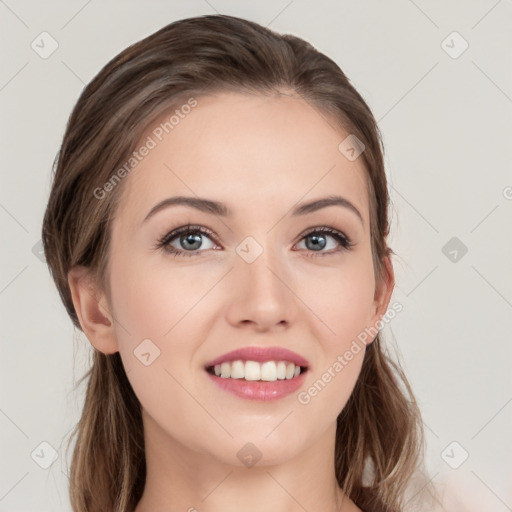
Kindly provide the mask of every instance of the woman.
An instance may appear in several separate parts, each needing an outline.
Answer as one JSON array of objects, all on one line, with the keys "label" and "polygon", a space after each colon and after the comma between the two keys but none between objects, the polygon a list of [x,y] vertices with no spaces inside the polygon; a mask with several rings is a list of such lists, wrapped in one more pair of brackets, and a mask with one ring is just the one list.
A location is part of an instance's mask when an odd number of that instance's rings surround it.
[{"label": "woman", "polygon": [[58,159],[43,227],[44,251],[53,277],[73,324],[83,331],[95,349],[74,450],[70,475],[72,510],[131,512],[194,510],[284,510],[403,511],[406,487],[419,464],[423,441],[420,414],[404,373],[385,354],[378,331],[401,307],[390,303],[394,280],[388,237],[388,195],[379,131],[369,108],[336,64],[304,41],[291,35],[280,35],[247,20],[219,15],[178,20],[123,51],[103,68],[82,93],[70,117]]}]

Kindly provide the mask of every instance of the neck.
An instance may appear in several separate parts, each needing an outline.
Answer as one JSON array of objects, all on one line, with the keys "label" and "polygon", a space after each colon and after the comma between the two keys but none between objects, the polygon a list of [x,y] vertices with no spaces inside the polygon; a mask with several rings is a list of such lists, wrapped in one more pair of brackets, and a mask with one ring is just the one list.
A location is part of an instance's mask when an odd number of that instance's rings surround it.
[{"label": "neck", "polygon": [[242,509],[246,512],[258,512],[265,509],[280,512],[311,511],[316,510],[350,512],[358,510],[338,486],[334,471],[334,453],[336,425],[332,425],[316,442],[291,458],[280,463],[265,464],[265,455],[252,467],[226,464],[209,454],[191,450],[162,430],[143,410],[146,457],[146,483],[143,496],[134,512],[152,512],[159,509],[168,512],[211,512],[221,510],[225,512],[237,512]]}]

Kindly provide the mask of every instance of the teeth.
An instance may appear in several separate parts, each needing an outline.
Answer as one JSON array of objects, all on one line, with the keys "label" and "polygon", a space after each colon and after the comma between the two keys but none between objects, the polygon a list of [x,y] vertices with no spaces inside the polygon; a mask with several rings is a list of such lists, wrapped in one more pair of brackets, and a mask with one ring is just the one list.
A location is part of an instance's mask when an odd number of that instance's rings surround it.
[{"label": "teeth", "polygon": [[223,378],[244,379],[248,381],[271,381],[291,379],[300,375],[301,371],[300,366],[297,366],[293,363],[285,361],[269,361],[261,363],[254,361],[247,361],[238,360],[230,362],[225,362],[214,366],[214,372],[216,376]]},{"label": "teeth", "polygon": [[234,361],[231,365],[231,372],[230,377],[232,378],[239,379],[243,379],[245,375],[244,364],[242,361]]},{"label": "teeth", "polygon": [[244,369],[244,374],[245,380],[256,381],[261,379],[261,366],[258,362],[252,361],[246,361]]},{"label": "teeth", "polygon": [[286,377],[286,363],[283,361],[279,361],[277,365],[277,379],[279,379],[284,380]]},{"label": "teeth", "polygon": [[277,370],[276,363],[273,361],[269,361],[262,364],[261,365],[261,380],[266,381],[273,381],[277,380]]},{"label": "teeth", "polygon": [[231,373],[231,364],[227,362],[225,362],[221,364],[221,377],[224,378],[229,378]]}]

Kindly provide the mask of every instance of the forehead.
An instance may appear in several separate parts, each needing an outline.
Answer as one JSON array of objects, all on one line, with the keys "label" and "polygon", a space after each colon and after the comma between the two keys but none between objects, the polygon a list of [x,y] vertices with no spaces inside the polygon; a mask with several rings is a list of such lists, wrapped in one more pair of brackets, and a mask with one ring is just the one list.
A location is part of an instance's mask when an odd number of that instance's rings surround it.
[{"label": "forehead", "polygon": [[127,177],[120,206],[120,215],[140,218],[157,202],[170,195],[185,195],[207,197],[226,203],[236,212],[241,207],[253,212],[277,208],[282,213],[300,201],[332,194],[342,195],[355,204],[363,216],[366,225],[368,221],[368,197],[363,159],[349,160],[339,149],[339,144],[350,134],[329,117],[296,94],[273,96],[227,92],[195,97],[197,103],[192,109],[179,107],[172,112],[167,112],[154,122],[137,147],[145,145],[151,148]]}]

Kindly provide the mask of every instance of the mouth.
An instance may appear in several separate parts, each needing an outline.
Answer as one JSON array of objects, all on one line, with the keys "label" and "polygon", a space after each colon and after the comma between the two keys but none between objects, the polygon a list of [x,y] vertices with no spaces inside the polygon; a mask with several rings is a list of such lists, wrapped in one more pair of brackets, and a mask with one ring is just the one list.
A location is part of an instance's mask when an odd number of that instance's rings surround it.
[{"label": "mouth", "polygon": [[237,359],[239,360],[227,361],[218,364],[206,366],[206,370],[210,375],[224,379],[231,379],[249,381],[272,382],[288,380],[292,380],[297,378],[308,371],[308,366],[297,365],[291,361],[281,360],[277,361],[273,360],[262,362],[258,361]]},{"label": "mouth", "polygon": [[210,381],[220,389],[243,399],[265,402],[281,399],[292,394],[304,385],[309,366],[309,361],[297,353],[282,347],[247,346],[224,354],[206,363],[204,368]]}]

